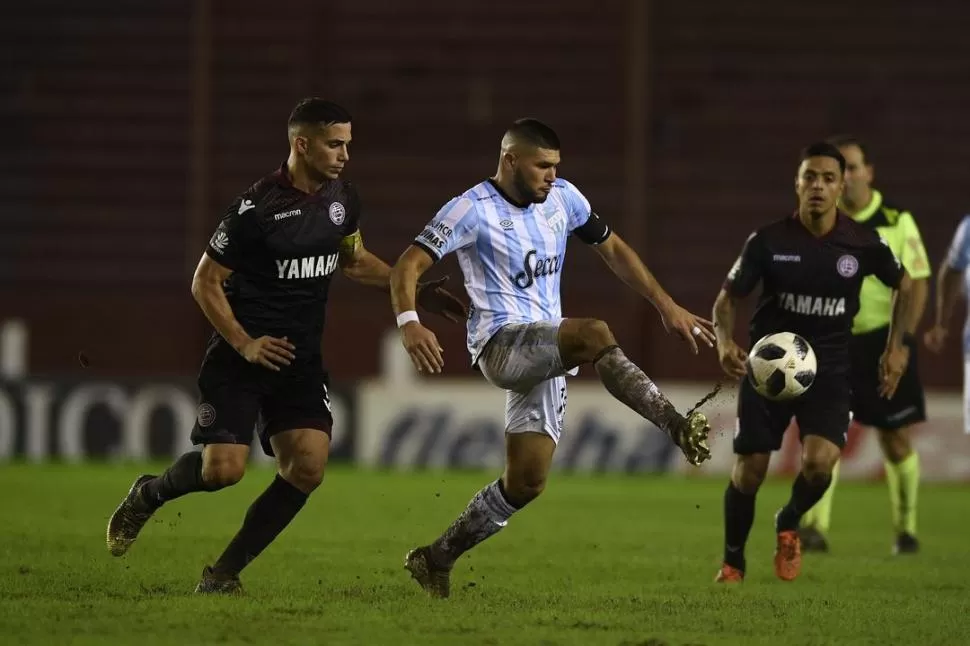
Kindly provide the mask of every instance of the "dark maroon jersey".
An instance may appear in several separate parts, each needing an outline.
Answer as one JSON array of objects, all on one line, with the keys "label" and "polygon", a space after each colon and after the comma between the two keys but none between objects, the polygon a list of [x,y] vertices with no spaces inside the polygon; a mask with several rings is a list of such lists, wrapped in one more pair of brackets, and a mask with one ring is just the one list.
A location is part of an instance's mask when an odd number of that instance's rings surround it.
[{"label": "dark maroon jersey", "polygon": [[[288,338],[295,346],[298,360],[318,358],[330,283],[337,269],[341,242],[358,231],[360,212],[359,198],[355,188],[345,180],[327,181],[316,193],[308,194],[294,187],[288,178],[284,164],[279,170],[259,180],[230,205],[208,244],[206,252],[213,260],[234,271],[224,285],[229,303],[237,320],[252,338],[267,335]],[[212,342],[221,338],[215,335]]]},{"label": "dark maroon jersey", "polygon": [[793,332],[805,338],[815,349],[821,375],[846,375],[849,369],[848,347],[853,319],[859,308],[859,293],[864,276],[874,275],[889,287],[897,289],[904,274],[901,264],[876,231],[839,213],[834,229],[817,239],[795,215],[760,228],[751,235],[725,281],[724,288],[731,296],[744,297],[751,293],[760,281],[762,289],[750,326],[751,344],[765,335],[777,332]]}]

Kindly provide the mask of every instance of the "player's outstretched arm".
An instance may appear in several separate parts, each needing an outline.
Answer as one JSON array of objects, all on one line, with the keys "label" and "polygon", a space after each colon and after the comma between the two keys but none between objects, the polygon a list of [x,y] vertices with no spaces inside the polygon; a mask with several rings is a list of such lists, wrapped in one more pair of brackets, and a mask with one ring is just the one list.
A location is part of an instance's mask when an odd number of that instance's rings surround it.
[{"label": "player's outstretched arm", "polygon": [[271,370],[279,371],[279,365],[288,365],[295,356],[292,351],[296,348],[285,338],[281,339],[268,336],[253,339],[237,320],[226,297],[223,284],[233,272],[213,259],[207,254],[203,254],[193,277],[191,289],[194,298],[207,318],[221,336],[250,363],[257,363]]},{"label": "player's outstretched arm", "polygon": [[423,249],[411,244],[404,252],[391,270],[390,285],[392,307],[402,334],[402,342],[418,372],[439,373],[443,365],[443,349],[432,331],[421,325],[416,309],[418,280],[434,262],[431,256]]},{"label": "player's outstretched arm", "polygon": [[[343,273],[356,282],[385,291],[391,291],[391,266],[364,248],[359,230],[343,240],[341,245],[340,260]],[[464,320],[468,314],[464,304],[456,297],[443,287],[443,283],[447,280],[446,276],[439,279],[416,285],[417,301],[424,310],[441,316],[453,322]]]},{"label": "player's outstretched arm", "polygon": [[662,287],[645,265],[637,253],[618,236],[614,231],[605,241],[594,247],[617,277],[653,304],[660,314],[666,330],[675,332],[689,343],[694,353],[698,352],[696,339],[700,339],[710,347],[714,347],[714,336],[712,322],[691,313],[678,305]]}]

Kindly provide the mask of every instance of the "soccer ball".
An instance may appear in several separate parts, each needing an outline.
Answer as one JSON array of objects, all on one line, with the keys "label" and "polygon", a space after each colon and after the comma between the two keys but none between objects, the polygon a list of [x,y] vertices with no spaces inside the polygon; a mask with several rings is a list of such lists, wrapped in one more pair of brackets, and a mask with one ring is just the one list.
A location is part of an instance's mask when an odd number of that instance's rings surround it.
[{"label": "soccer ball", "polygon": [[790,332],[780,332],[767,335],[757,341],[752,348],[747,359],[747,376],[754,389],[761,395],[770,400],[781,401],[797,398],[806,392],[814,382],[817,369],[817,360],[813,348],[803,337]]}]

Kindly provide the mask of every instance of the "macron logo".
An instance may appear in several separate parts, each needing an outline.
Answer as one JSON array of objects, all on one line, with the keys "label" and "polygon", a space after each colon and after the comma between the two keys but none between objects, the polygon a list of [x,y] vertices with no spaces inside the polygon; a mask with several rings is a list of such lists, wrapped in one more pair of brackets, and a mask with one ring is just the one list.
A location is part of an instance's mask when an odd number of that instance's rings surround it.
[{"label": "macron logo", "polygon": [[242,214],[247,211],[256,207],[251,200],[245,199],[241,201],[241,202],[237,212],[238,214]]}]

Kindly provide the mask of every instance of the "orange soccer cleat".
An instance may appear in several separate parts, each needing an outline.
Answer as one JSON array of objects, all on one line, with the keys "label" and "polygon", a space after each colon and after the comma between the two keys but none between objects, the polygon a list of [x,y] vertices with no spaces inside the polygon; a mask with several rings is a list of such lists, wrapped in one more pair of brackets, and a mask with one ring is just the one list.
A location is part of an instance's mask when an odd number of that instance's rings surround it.
[{"label": "orange soccer cleat", "polygon": [[741,570],[725,563],[721,567],[716,576],[715,581],[717,583],[742,583],[744,579],[744,572]]},{"label": "orange soccer cleat", "polygon": [[777,578],[787,581],[792,581],[799,575],[801,566],[801,543],[797,531],[792,530],[778,532],[776,549],[774,557],[774,567]]}]

